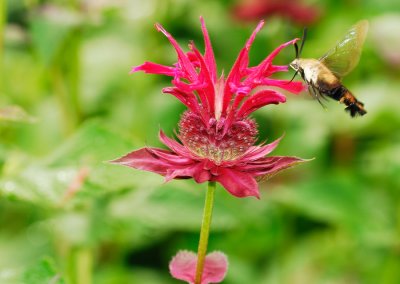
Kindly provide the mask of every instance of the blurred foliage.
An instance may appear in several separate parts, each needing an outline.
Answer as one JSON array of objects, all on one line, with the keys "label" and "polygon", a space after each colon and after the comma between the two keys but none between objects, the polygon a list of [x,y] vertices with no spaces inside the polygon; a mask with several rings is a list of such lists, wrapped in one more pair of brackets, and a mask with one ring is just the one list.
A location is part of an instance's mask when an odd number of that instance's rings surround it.
[{"label": "blurred foliage", "polygon": [[[136,0],[132,1],[90,0],[7,0],[0,5],[0,283],[91,283],[108,284],[131,283],[178,283],[168,275],[168,262],[178,249],[196,250],[205,188],[191,181],[173,181],[165,185],[161,177],[112,165],[106,162],[134,149],[148,145],[161,146],[156,136],[160,127],[172,136],[183,107],[173,97],[161,94],[161,88],[169,84],[169,78],[140,74],[128,75],[130,68],[147,60],[169,65],[175,62],[175,54],[168,42],[152,25],[159,21],[185,46],[192,38],[201,48],[202,44],[199,15],[206,19],[220,71],[228,71],[256,23],[241,23],[231,15],[233,5],[243,1]],[[359,66],[343,82],[365,104],[368,115],[351,120],[340,105],[331,101],[326,112],[306,94],[298,96],[289,95],[287,104],[265,108],[254,114],[260,126],[260,140],[276,138],[286,132],[276,154],[315,157],[312,162],[279,175],[262,185],[262,199],[235,199],[220,188],[217,193],[209,250],[223,250],[229,257],[230,267],[225,283],[400,283],[400,111],[400,78],[399,39],[400,2],[396,0],[340,1],[311,1],[305,1],[320,8],[322,17],[310,27],[303,56],[318,58],[355,22],[364,18],[370,20],[370,30]],[[300,35],[302,28],[285,19],[271,15],[255,41],[251,54],[251,64],[259,63],[276,45]],[[277,63],[286,64],[293,59],[294,51],[288,48],[277,59]]]}]

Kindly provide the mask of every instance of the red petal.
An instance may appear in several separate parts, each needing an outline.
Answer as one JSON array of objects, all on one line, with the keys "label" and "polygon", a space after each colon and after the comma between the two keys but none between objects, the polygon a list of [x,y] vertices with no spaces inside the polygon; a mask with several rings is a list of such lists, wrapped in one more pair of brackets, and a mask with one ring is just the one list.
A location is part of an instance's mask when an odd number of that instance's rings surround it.
[{"label": "red petal", "polygon": [[190,81],[193,82],[197,80],[197,74],[194,67],[189,59],[183,51],[177,42],[171,35],[171,34],[166,31],[161,25],[157,23],[156,26],[155,24],[157,30],[162,32],[168,39],[175,49],[178,56],[179,63],[183,71],[185,71]]},{"label": "red petal", "polygon": [[249,62],[249,56],[248,56],[250,48],[254,40],[256,35],[260,30],[264,24],[264,21],[260,21],[259,23],[246,43],[245,47],[240,51],[239,55],[234,64],[226,80],[226,85],[230,88],[225,88],[223,106],[223,112],[225,112],[227,108],[231,101],[232,97],[231,85],[238,86],[240,85],[240,82],[244,74],[247,69]]},{"label": "red petal", "polygon": [[262,146],[254,146],[249,148],[246,152],[240,159],[241,162],[247,162],[256,160],[262,158],[272,152],[278,145],[283,136],[269,144]]},{"label": "red petal", "polygon": [[291,82],[287,80],[281,80],[265,78],[265,79],[262,80],[260,85],[274,86],[288,91],[292,93],[297,94],[303,91],[305,88],[306,87],[302,82],[298,81],[293,81]]},{"label": "red petal", "polygon": [[289,45],[296,43],[299,39],[300,38],[297,38],[282,44],[278,47],[272,52],[267,56],[267,58],[263,60],[264,61],[259,64],[260,67],[263,66],[271,64],[274,58],[278,55],[281,50]]},{"label": "red petal", "polygon": [[176,73],[176,68],[162,65],[151,62],[146,62],[143,64],[132,68],[131,73],[139,71],[142,71],[146,73],[157,74],[161,74],[169,76],[174,76]]},{"label": "red petal", "polygon": [[210,181],[211,179],[211,175],[209,170],[207,169],[206,168],[204,163],[205,162],[201,163],[201,168],[198,169],[198,171],[194,172],[193,179],[198,183],[202,183],[206,181]]},{"label": "red petal", "polygon": [[263,90],[259,92],[254,94],[245,101],[240,108],[237,113],[237,117],[239,118],[248,116],[249,114],[262,107],[269,104],[275,104],[282,103],[286,101],[286,97],[283,95],[275,91],[271,90]]},{"label": "red petal", "polygon": [[192,157],[191,153],[182,145],[180,144],[176,141],[172,139],[168,138],[162,130],[160,130],[159,134],[159,138],[164,145],[165,145],[177,154],[181,156],[188,157]]},{"label": "red petal", "polygon": [[197,162],[198,163],[192,161],[192,164],[184,165],[186,166],[172,167],[167,170],[166,178],[166,182],[167,182],[175,178],[194,178],[196,182],[201,183],[210,180],[210,176],[209,172],[204,170],[202,164]]},{"label": "red petal", "polygon": [[284,66],[278,65],[273,65],[270,67],[270,71],[274,73],[277,72],[287,72],[288,70],[288,65],[282,65]]},{"label": "red petal", "polygon": [[192,164],[193,162],[193,160],[189,158],[182,156],[177,155],[174,153],[173,152],[161,149],[153,148],[146,148],[148,151],[160,158],[163,159],[168,162],[175,165],[185,165]]},{"label": "red petal", "polygon": [[263,176],[268,178],[283,170],[293,166],[300,163],[310,161],[296,157],[278,156],[274,157],[269,157],[263,158],[253,162],[249,163],[244,166],[238,168],[243,171],[250,172],[255,176]]},{"label": "red petal", "polygon": [[209,36],[203,17],[200,17],[201,26],[203,34],[205,46],[205,52],[204,56],[205,60],[210,72],[213,82],[217,82],[217,69],[216,65],[215,58],[210,40]]},{"label": "red petal", "polygon": [[252,44],[255,39],[256,35],[262,28],[264,24],[264,20],[262,20],[260,21],[259,22],[257,26],[250,37],[246,43],[245,48],[245,50],[246,48],[248,52]]},{"label": "red petal", "polygon": [[214,180],[220,183],[228,192],[237,197],[241,197],[254,196],[259,198],[259,194],[258,185],[256,181],[252,175],[248,173],[243,172],[228,168],[220,168],[219,175],[214,177]]},{"label": "red petal", "polygon": [[167,87],[162,90],[164,94],[165,93],[171,94],[181,101],[181,102],[193,112],[196,113],[200,113],[199,105],[197,100],[194,94],[192,93],[186,93],[179,89],[175,87]]},{"label": "red petal", "polygon": [[249,73],[248,76],[244,82],[246,84],[252,84],[252,87],[263,84],[261,82],[264,78],[269,76],[276,72],[276,67],[271,64],[273,60],[278,54],[282,49],[291,44],[293,44],[298,40],[300,39],[297,38],[293,40],[292,40],[281,45],[277,48],[271,53],[258,65],[247,70],[251,73]]},{"label": "red petal", "polygon": [[[138,169],[152,172],[157,173],[164,176],[167,172],[167,171],[171,166],[171,164],[164,160],[151,153],[147,148],[143,148],[132,152],[118,159],[109,162],[118,164]],[[155,148],[155,150],[163,150]]]},{"label": "red petal", "polygon": [[199,84],[204,85],[204,90],[198,90],[199,96],[203,105],[207,107],[210,113],[213,114],[214,112],[215,91],[214,86],[215,80],[213,81],[211,73],[210,68],[205,61],[205,60],[200,53],[193,43],[191,43],[190,46],[197,58],[200,64],[199,80]]}]

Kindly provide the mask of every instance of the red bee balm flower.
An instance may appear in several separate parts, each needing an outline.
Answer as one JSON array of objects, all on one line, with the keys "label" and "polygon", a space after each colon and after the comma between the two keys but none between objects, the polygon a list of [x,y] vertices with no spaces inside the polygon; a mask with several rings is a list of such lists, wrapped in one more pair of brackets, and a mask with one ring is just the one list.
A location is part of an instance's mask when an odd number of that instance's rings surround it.
[{"label": "red bee balm flower", "polygon": [[188,109],[181,117],[177,136],[182,144],[168,137],[160,130],[160,139],[171,151],[155,148],[143,148],[130,153],[114,161],[114,163],[157,173],[165,177],[167,181],[180,178],[194,178],[195,182],[215,181],[220,183],[228,192],[237,197],[255,196],[259,197],[257,179],[269,176],[303,161],[301,158],[283,156],[265,157],[278,145],[279,139],[268,145],[254,145],[258,134],[256,122],[248,116],[256,110],[266,105],[286,102],[285,96],[277,91],[264,88],[268,86],[278,87],[296,94],[302,91],[304,87],[301,82],[293,82],[268,78],[274,73],[288,70],[287,66],[272,65],[272,59],[285,47],[295,43],[298,38],[283,44],[276,49],[257,66],[249,67],[249,51],[257,33],[265,22],[260,22],[242,50],[227,77],[222,76],[218,78],[214,55],[204,20],[200,17],[205,44],[205,52],[203,56],[193,43],[189,44],[190,52],[185,53],[173,37],[160,25],[156,23],[156,28],[166,36],[175,49],[179,61],[171,67],[148,62],[133,68],[131,72],[142,71],[148,73],[161,74],[173,77],[172,81],[173,87],[165,87],[162,92],[176,96]]},{"label": "red bee balm flower", "polygon": [[296,0],[240,0],[238,4],[233,8],[232,13],[237,19],[247,21],[274,16],[278,16],[289,20],[300,26],[309,25],[314,23],[321,17],[321,12],[319,8],[315,6],[302,3],[306,1]]}]

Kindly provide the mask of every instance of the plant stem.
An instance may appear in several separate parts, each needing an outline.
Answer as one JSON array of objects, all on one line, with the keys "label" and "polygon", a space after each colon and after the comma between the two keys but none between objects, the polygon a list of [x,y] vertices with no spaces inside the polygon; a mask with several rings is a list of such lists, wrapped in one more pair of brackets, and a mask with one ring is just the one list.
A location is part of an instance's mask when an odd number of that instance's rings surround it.
[{"label": "plant stem", "polygon": [[213,209],[214,197],[215,190],[216,186],[216,182],[209,182],[205,200],[202,223],[200,234],[200,238],[198,248],[198,254],[196,271],[195,284],[200,284],[201,282],[204,265],[205,258],[207,250],[208,241]]},{"label": "plant stem", "polygon": [[69,258],[67,270],[67,284],[91,284],[92,282],[93,255],[92,249],[88,247],[69,247]]},{"label": "plant stem", "polygon": [[92,275],[93,257],[92,252],[90,248],[81,248],[77,253],[77,265],[76,269],[77,283],[82,284],[88,284],[92,283]]}]

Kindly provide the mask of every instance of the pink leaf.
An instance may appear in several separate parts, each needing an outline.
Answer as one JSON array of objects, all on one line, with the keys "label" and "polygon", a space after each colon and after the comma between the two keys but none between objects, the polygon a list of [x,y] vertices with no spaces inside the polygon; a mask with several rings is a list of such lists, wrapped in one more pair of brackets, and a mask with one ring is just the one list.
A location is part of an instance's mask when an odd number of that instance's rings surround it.
[{"label": "pink leaf", "polygon": [[[197,259],[197,255],[193,252],[187,251],[179,251],[176,256],[172,259],[169,265],[170,272],[173,277],[177,279],[185,281],[191,284],[194,283],[195,279]],[[202,277],[201,284],[220,283],[224,278],[226,274],[228,266],[227,256],[221,252],[212,252],[206,256],[204,266]]]},{"label": "pink leaf", "polygon": [[221,252],[213,252],[209,254],[208,254],[205,259],[205,263],[202,278],[202,284],[215,283],[220,283],[225,277],[228,267],[228,263],[227,256]]}]

